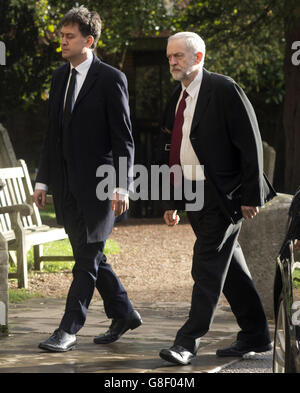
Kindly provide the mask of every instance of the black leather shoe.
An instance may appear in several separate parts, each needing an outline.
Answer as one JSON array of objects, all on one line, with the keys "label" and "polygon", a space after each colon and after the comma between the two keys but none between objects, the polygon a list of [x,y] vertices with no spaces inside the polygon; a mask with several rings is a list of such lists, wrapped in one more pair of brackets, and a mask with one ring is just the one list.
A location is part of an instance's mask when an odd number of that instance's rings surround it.
[{"label": "black leather shoe", "polygon": [[100,335],[94,338],[94,343],[99,344],[108,344],[117,341],[124,333],[130,329],[132,330],[137,328],[142,324],[142,320],[139,313],[135,310],[133,310],[128,318],[124,319],[113,319],[111,325],[106,333]]},{"label": "black leather shoe", "polygon": [[216,355],[220,357],[241,357],[247,353],[252,352],[254,352],[259,353],[268,351],[272,349],[272,343],[271,343],[261,346],[250,345],[241,341],[236,341],[230,346],[223,349],[220,349],[216,351]]},{"label": "black leather shoe", "polygon": [[76,335],[67,333],[61,329],[56,329],[53,334],[53,335],[43,342],[39,343],[39,348],[50,351],[55,352],[65,352],[74,349],[77,341],[76,339]]},{"label": "black leather shoe", "polygon": [[191,359],[195,357],[195,354],[192,353],[183,347],[178,345],[174,345],[174,346],[168,349],[162,349],[159,354],[159,356],[163,359],[172,363],[182,365],[186,365],[190,363]]}]

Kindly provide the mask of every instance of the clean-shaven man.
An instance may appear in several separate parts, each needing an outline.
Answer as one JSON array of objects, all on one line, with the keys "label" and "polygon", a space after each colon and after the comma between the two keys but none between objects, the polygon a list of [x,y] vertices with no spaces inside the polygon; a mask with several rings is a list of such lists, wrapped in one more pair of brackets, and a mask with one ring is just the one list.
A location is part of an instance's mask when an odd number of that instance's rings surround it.
[{"label": "clean-shaven man", "polygon": [[[262,352],[271,349],[271,342],[266,318],[261,301],[252,280],[238,240],[242,219],[250,219],[258,214],[260,206],[276,195],[274,191],[263,174],[263,159],[261,139],[255,113],[244,92],[231,78],[210,72],[203,68],[205,53],[205,43],[196,33],[182,32],[169,37],[167,48],[167,56],[173,78],[180,82],[166,109],[163,124],[163,130],[172,131],[168,166],[181,165],[183,176],[194,185],[198,182],[204,182],[204,206],[200,211],[187,211],[189,220],[196,236],[193,258],[192,275],[194,282],[190,311],[188,319],[177,333],[174,343],[170,348],[161,350],[160,356],[171,363],[187,365],[195,355],[199,347],[201,337],[209,330],[220,295],[223,291],[241,328],[236,340],[230,347],[217,350],[217,356],[240,356],[249,351]],[[182,204],[171,200],[163,216],[167,225],[174,227],[178,222],[177,208],[181,208]],[[198,167],[198,171],[189,169]],[[168,143],[163,150],[167,150]]]},{"label": "clean-shaven man", "polygon": [[96,177],[97,168],[103,165],[111,165],[119,174],[119,157],[127,158],[127,171],[133,165],[134,149],[129,112],[127,82],[125,75],[121,72],[99,60],[93,53],[101,32],[101,20],[97,12],[91,12],[83,6],[71,9],[61,20],[60,27],[62,56],[67,62],[53,73],[49,98],[48,126],[42,151],[35,187],[34,200],[38,207],[44,209],[47,190],[51,185],[53,195],[57,221],[64,226],[71,243],[75,260],[73,271],[73,281],[69,290],[65,311],[59,326],[50,337],[38,346],[49,351],[65,352],[75,347],[76,341],[76,334],[84,324],[95,286],[102,297],[107,317],[113,320],[107,332],[94,338],[96,344],[106,344],[115,341],[128,330],[137,328],[142,322],[140,315],[133,307],[123,286],[107,261],[104,252],[105,242],[112,230],[115,218],[128,210],[128,192],[130,179],[117,179],[112,200],[99,200],[96,195],[97,184],[103,179]]}]

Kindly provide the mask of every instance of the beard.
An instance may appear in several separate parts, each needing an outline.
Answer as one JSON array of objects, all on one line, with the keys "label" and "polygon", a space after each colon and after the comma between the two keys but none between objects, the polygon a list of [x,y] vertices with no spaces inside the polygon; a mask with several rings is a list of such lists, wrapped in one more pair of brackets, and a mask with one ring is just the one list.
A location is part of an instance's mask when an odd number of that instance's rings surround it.
[{"label": "beard", "polygon": [[181,81],[188,79],[189,79],[190,74],[194,72],[195,69],[194,64],[190,64],[184,68],[180,68],[177,66],[173,67],[175,68],[170,68],[170,72],[174,80]]},{"label": "beard", "polygon": [[170,71],[172,76],[174,80],[181,81],[186,78],[187,75],[186,72],[183,71],[179,69],[171,69]]}]

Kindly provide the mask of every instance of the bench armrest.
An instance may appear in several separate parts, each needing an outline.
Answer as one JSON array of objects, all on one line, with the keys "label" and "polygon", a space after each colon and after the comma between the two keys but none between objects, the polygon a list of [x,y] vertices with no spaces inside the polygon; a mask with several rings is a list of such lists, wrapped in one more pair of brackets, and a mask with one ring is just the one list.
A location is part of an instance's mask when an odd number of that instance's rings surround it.
[{"label": "bench armrest", "polygon": [[7,206],[3,207],[0,207],[0,214],[11,213],[20,213],[21,216],[25,216],[32,215],[33,211],[32,207],[30,205],[26,204],[17,204],[15,205]]}]

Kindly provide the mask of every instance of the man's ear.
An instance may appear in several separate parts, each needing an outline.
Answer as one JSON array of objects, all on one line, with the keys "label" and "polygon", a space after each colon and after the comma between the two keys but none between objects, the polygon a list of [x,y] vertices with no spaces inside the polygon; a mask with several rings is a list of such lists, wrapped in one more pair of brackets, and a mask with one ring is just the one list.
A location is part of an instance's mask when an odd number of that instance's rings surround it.
[{"label": "man's ear", "polygon": [[197,52],[196,55],[196,64],[198,64],[202,61],[203,55],[203,53],[201,52]]},{"label": "man's ear", "polygon": [[91,35],[90,35],[86,37],[87,41],[87,43],[86,47],[89,48],[93,45],[94,41],[94,37]]}]

